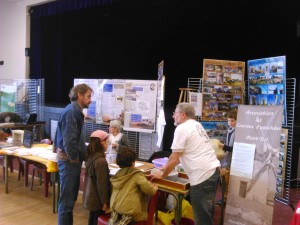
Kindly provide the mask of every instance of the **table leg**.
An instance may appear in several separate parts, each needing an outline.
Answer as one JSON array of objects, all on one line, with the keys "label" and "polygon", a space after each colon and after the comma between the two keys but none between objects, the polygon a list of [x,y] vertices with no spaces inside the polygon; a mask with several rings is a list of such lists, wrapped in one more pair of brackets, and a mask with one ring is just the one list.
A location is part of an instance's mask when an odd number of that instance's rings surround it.
[{"label": "table leg", "polygon": [[55,188],[56,182],[56,173],[51,173],[52,190],[52,199],[53,213],[56,213],[56,186]]},{"label": "table leg", "polygon": [[8,157],[10,156],[6,155],[5,156],[4,160],[5,174],[5,193],[8,194]]},{"label": "table leg", "polygon": [[159,187],[159,191],[160,190],[167,193],[172,195],[173,196],[174,196],[176,203],[175,212],[175,216],[174,221],[175,219],[175,224],[178,225],[180,224],[182,212],[182,201],[184,197],[185,196],[179,193],[173,192],[173,191],[162,188]]},{"label": "table leg", "polygon": [[25,161],[24,166],[24,183],[25,187],[28,187],[28,180],[29,166],[29,162]]}]

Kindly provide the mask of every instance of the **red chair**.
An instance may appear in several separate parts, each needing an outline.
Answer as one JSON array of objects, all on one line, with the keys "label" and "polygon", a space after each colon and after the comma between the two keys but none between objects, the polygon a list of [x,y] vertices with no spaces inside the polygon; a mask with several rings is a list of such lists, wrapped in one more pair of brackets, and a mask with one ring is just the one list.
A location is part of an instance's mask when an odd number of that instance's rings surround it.
[{"label": "red chair", "polygon": [[20,158],[21,157],[18,157],[19,161],[19,168],[18,179],[20,182],[21,175],[24,175],[24,186],[27,187],[28,185],[28,181],[29,165],[34,163],[33,162],[33,161]]},{"label": "red chair", "polygon": [[[147,221],[141,221],[133,224],[136,225],[153,225],[153,222],[154,216],[157,210],[156,209],[158,199],[159,195],[160,192],[158,190],[155,195],[151,197],[148,208],[148,217]],[[107,225],[108,223],[109,218],[109,214],[103,214],[98,217],[98,225]]]},{"label": "red chair", "polygon": [[51,173],[47,172],[47,167],[45,165],[38,163],[34,162],[33,164],[32,171],[32,177],[31,188],[31,192],[33,189],[33,185],[34,181],[35,171],[42,174],[43,175],[44,185],[44,193],[45,197],[49,197],[48,196],[49,191],[48,191],[50,180],[50,174]]}]

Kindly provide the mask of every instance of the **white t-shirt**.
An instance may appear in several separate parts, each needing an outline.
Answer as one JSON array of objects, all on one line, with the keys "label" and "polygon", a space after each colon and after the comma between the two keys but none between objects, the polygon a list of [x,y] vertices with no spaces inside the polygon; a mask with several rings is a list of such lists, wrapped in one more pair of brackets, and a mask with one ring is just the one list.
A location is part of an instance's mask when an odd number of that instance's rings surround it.
[{"label": "white t-shirt", "polygon": [[171,148],[173,152],[181,152],[183,153],[180,159],[183,168],[189,177],[190,185],[196,185],[206,180],[214,174],[215,168],[219,167],[220,163],[216,156],[215,151],[211,145],[209,138],[206,132],[200,123],[192,119],[190,119],[185,122],[177,126],[175,130],[173,142]]}]

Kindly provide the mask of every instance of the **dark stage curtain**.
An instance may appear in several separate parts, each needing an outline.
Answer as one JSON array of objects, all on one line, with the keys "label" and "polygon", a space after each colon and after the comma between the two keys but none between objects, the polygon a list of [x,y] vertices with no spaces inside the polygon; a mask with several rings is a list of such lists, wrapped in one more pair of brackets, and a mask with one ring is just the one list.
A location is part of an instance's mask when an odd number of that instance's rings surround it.
[{"label": "dark stage curtain", "polygon": [[[76,46],[84,44],[75,42],[81,39],[77,37],[80,36],[85,35],[84,25],[79,21],[84,17],[95,16],[99,11],[101,15],[101,7],[104,7],[116,1],[117,0],[60,0],[49,3],[32,7],[29,10],[31,20],[30,59],[30,79],[36,79],[45,78],[46,86],[45,94],[46,104],[64,104],[68,102],[68,97],[69,88],[72,88],[73,77],[70,78],[67,67],[70,65],[63,59],[64,57],[71,58],[66,54],[78,54]],[[76,67],[76,62],[72,62],[70,66]]]}]

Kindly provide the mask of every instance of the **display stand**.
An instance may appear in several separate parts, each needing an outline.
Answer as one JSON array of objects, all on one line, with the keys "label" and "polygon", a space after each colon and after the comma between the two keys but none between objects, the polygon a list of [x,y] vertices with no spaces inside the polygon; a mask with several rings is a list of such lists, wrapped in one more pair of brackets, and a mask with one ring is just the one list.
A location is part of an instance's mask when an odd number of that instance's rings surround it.
[{"label": "display stand", "polygon": [[[294,118],[295,95],[296,91],[296,78],[286,78],[286,98],[287,120],[287,126],[282,127],[288,129],[288,140],[287,144],[286,163],[285,167],[286,167],[285,179],[284,184],[285,188],[281,197],[276,196],[275,198],[277,201],[287,205],[291,205],[290,193],[291,183],[292,158],[293,146],[293,140]],[[202,78],[188,78],[188,88],[192,88],[197,89],[201,92],[202,82]],[[296,199],[292,200],[299,200],[300,198],[299,190],[300,184],[300,180],[298,180],[297,186],[297,190]],[[248,91],[245,92],[245,97],[244,102],[246,106],[248,103]],[[248,90],[248,82],[245,82],[245,90]],[[199,121],[200,121],[200,118],[195,118]]]},{"label": "display stand", "polygon": [[[44,83],[44,79],[0,79],[0,85],[14,87],[15,91],[15,112],[19,115],[24,119],[28,113],[29,114],[36,113],[38,122],[44,120]],[[37,138],[35,132],[33,127],[33,131],[35,135],[34,139]]]}]

